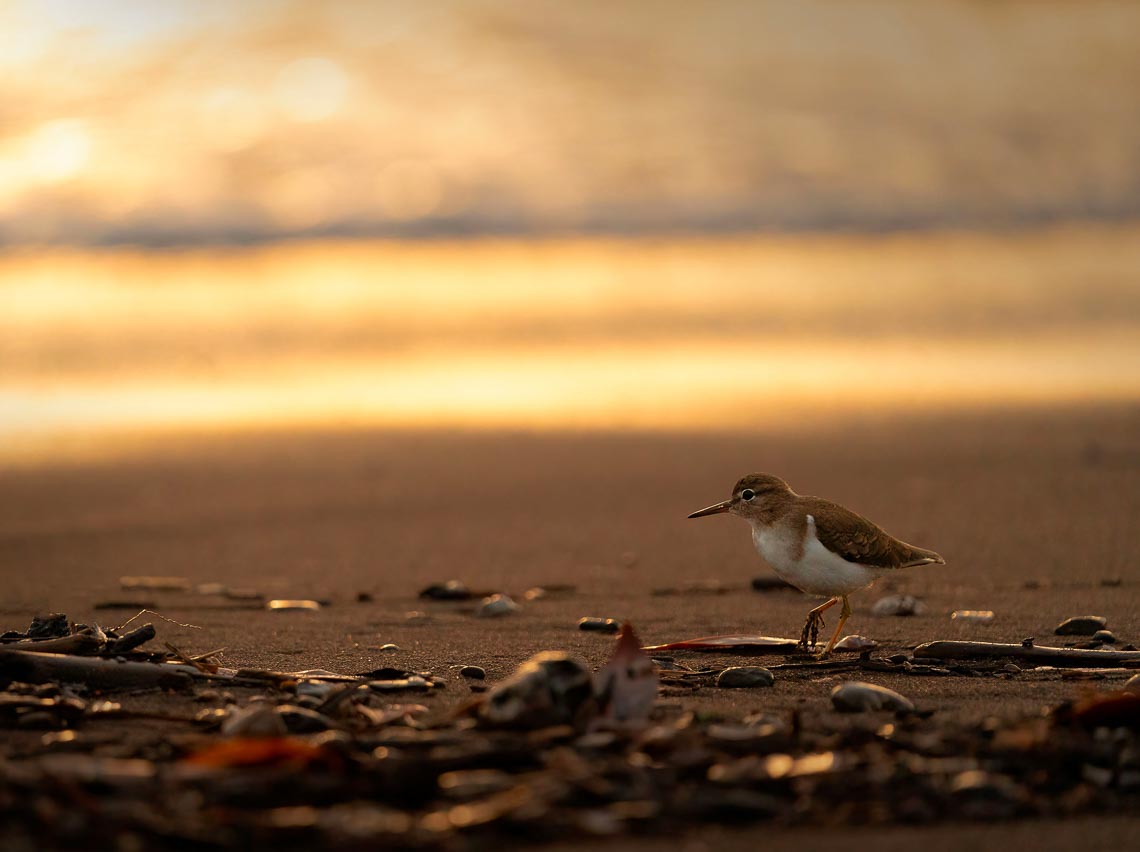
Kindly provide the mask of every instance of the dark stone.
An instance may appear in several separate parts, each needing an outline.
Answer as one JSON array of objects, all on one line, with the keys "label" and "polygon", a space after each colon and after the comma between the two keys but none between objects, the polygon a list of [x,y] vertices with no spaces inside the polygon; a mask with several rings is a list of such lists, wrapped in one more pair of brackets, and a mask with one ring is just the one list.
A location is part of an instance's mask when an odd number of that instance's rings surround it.
[{"label": "dark stone", "polygon": [[1079,616],[1068,618],[1056,627],[1054,631],[1054,635],[1070,635],[1091,636],[1106,627],[1108,621],[1103,616]]},{"label": "dark stone", "polygon": [[772,672],[765,668],[756,666],[741,666],[724,669],[716,678],[716,687],[721,688],[745,688],[768,687],[773,686],[775,678]]},{"label": "dark stone", "polygon": [[471,665],[467,665],[462,667],[459,671],[460,676],[470,679],[479,680],[484,680],[486,677],[486,673],[484,669],[478,666]]},{"label": "dark stone", "polygon": [[795,588],[777,576],[761,576],[755,577],[751,580],[751,587],[754,591],[763,592],[795,590]]},{"label": "dark stone", "polygon": [[616,620],[611,618],[591,617],[582,617],[578,623],[578,629],[585,631],[593,631],[611,633],[617,633],[620,629],[620,623]]}]

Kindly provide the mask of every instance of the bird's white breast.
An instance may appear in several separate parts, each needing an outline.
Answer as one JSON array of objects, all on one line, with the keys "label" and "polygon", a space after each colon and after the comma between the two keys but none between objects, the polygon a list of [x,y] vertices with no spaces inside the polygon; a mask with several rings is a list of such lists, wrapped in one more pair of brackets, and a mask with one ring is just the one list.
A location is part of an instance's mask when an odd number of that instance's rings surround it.
[{"label": "bird's white breast", "polygon": [[763,525],[753,524],[752,534],[756,549],[782,579],[809,594],[833,596],[849,594],[871,585],[881,574],[878,569],[849,562],[826,548],[817,538],[814,518],[808,514],[805,534],[801,534],[794,524]]}]

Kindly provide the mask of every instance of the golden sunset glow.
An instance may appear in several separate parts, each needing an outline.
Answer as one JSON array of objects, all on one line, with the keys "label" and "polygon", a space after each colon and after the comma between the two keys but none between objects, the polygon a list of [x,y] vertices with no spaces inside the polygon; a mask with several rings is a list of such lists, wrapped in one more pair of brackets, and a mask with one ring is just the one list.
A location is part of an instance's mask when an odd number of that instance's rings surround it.
[{"label": "golden sunset glow", "polygon": [[858,14],[829,2],[622,3],[600,16],[560,3],[161,2],[26,1],[0,6],[0,92],[7,106],[0,147],[0,433],[10,454],[65,434],[323,424],[732,429],[755,420],[808,423],[825,413],[1134,399],[1140,391],[1137,187],[1140,174],[1140,113],[1128,108],[1140,83],[1137,7],[1110,3],[1094,16],[1078,5],[1005,4],[866,2]]}]

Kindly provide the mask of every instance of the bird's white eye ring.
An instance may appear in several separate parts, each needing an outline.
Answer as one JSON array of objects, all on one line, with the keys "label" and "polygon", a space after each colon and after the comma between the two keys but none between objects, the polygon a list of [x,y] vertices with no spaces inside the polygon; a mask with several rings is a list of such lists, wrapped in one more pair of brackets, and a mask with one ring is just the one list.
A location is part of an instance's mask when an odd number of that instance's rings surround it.
[{"label": "bird's white eye ring", "polygon": [[746,501],[751,501],[755,496],[755,492],[750,489],[744,489],[741,493],[741,498]]}]

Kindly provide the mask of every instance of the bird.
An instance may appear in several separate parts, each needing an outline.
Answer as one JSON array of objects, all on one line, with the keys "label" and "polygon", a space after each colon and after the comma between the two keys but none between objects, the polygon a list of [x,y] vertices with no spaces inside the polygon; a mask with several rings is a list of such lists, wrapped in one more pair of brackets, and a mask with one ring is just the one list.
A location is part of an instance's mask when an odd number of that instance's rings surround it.
[{"label": "bird", "polygon": [[736,483],[730,498],[689,514],[690,519],[725,513],[735,514],[751,523],[753,542],[759,554],[784,581],[808,594],[829,598],[809,612],[799,643],[805,648],[815,649],[820,627],[824,626],[823,612],[842,602],[838,627],[818,658],[829,656],[852,612],[848,596],[873,584],[876,580],[904,568],[946,563],[938,553],[909,544],[891,536],[871,521],[837,503],[822,498],[797,494],[784,480],[771,474],[757,473],[744,476]]}]

